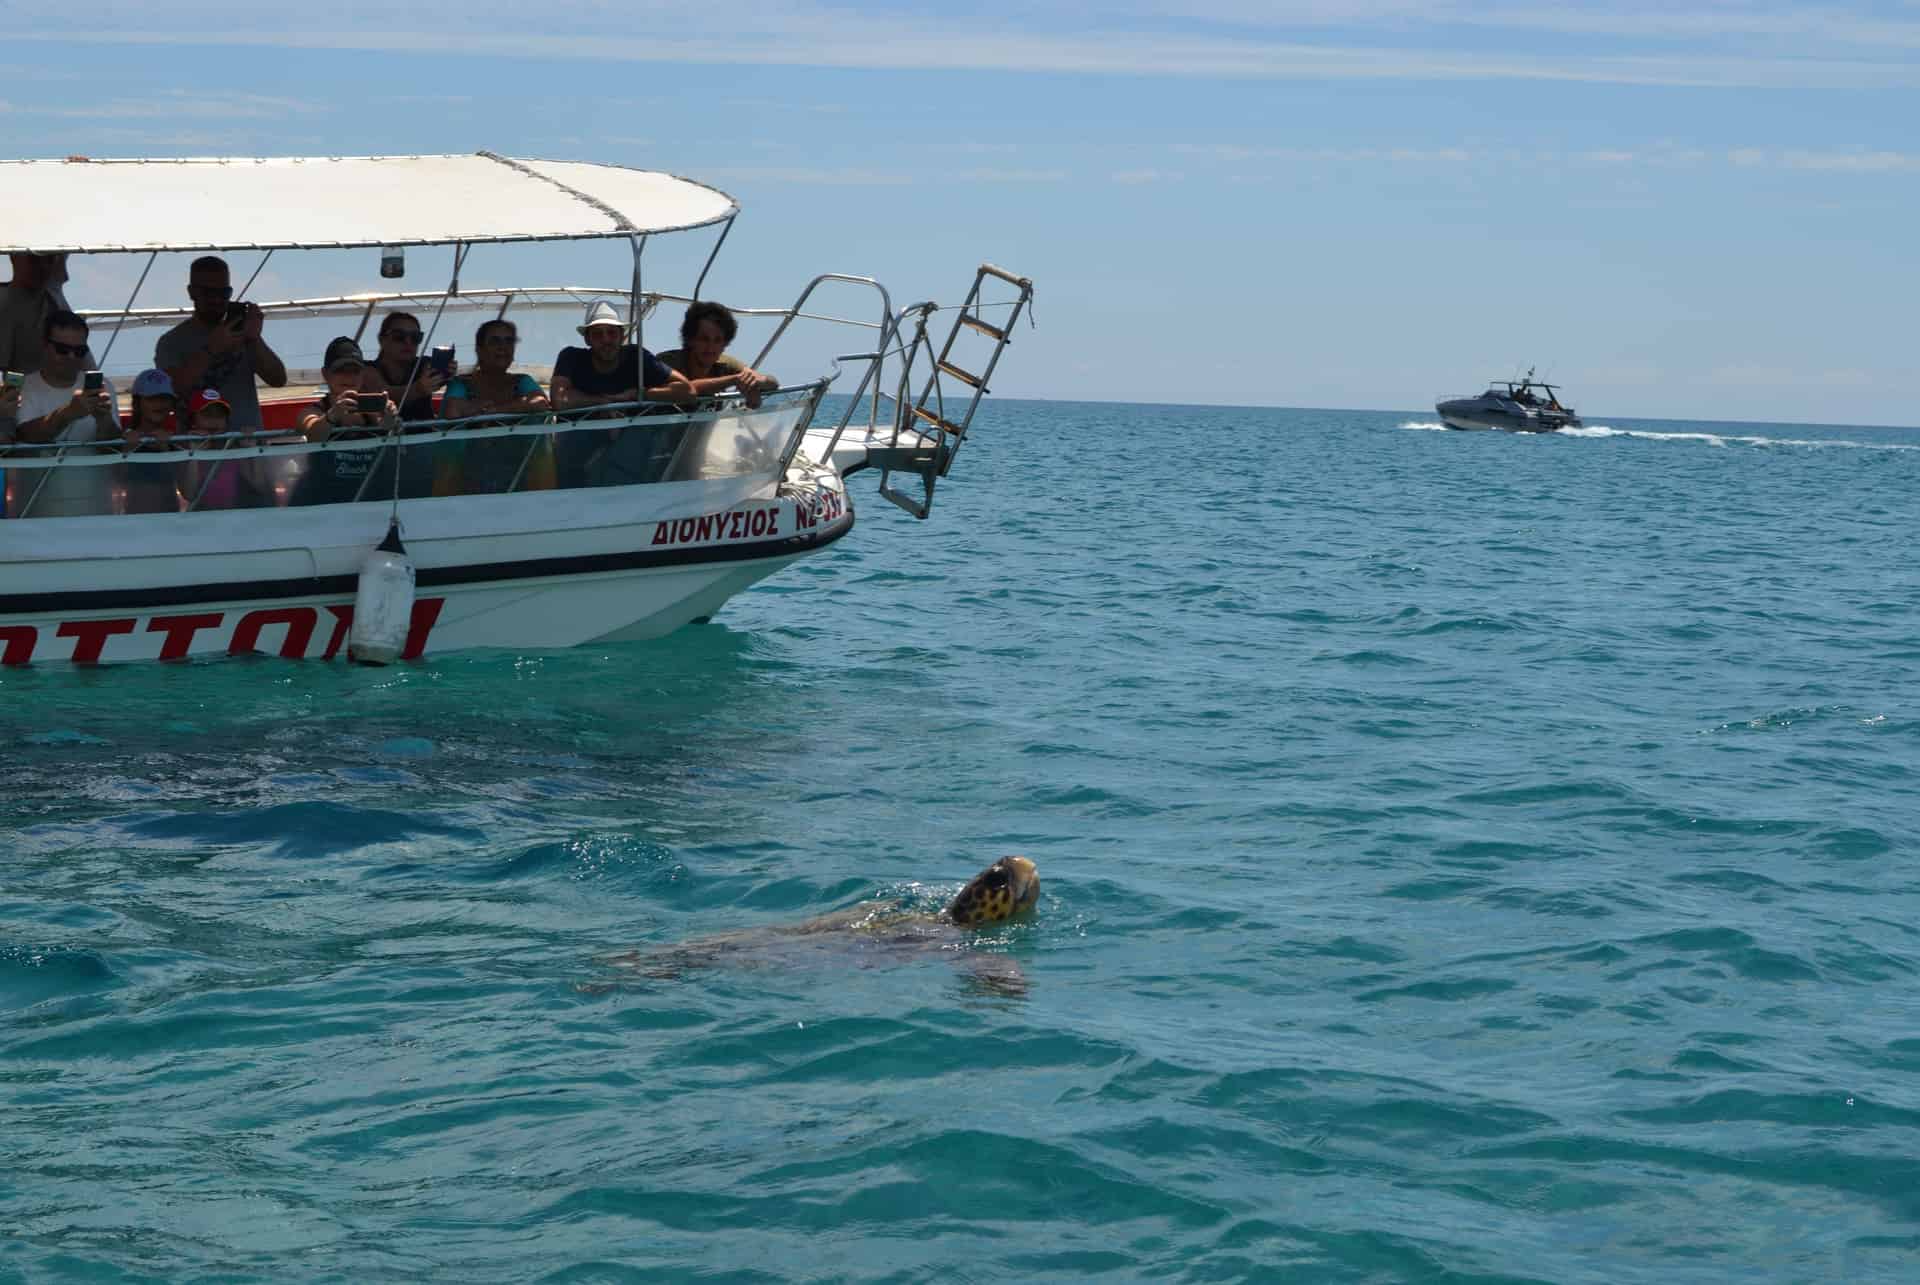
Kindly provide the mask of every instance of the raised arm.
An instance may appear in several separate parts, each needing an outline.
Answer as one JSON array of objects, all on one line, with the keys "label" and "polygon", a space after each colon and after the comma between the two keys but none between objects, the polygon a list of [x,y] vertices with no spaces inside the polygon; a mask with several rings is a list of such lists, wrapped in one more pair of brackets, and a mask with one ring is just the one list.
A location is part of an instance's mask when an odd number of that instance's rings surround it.
[{"label": "raised arm", "polygon": [[110,395],[105,391],[90,393],[83,390],[74,393],[70,401],[43,416],[18,424],[15,430],[17,441],[33,443],[52,443],[75,422],[91,416],[95,423],[97,440],[109,441],[120,436],[120,426],[112,410]]},{"label": "raised arm", "polygon": [[249,302],[244,305],[246,312],[240,333],[252,359],[255,372],[264,383],[271,387],[284,387],[288,381],[287,371],[283,361],[265,341],[263,335],[264,314],[257,304]]}]

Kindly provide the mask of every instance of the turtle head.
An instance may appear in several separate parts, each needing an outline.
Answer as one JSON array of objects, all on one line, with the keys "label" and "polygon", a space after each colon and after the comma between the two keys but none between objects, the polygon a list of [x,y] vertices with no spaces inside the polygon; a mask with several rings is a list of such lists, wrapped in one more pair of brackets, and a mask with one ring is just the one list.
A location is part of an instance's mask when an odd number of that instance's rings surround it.
[{"label": "turtle head", "polygon": [[957,924],[970,927],[1003,921],[1031,910],[1038,900],[1040,884],[1035,864],[1023,856],[1006,856],[996,861],[967,884],[956,896],[947,909],[947,917]]}]

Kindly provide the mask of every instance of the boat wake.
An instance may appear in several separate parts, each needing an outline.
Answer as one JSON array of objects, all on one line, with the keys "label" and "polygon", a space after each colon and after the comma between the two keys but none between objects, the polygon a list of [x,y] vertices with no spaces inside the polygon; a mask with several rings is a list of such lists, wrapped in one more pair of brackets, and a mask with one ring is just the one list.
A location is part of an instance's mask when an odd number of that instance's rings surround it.
[{"label": "boat wake", "polygon": [[1631,438],[1658,441],[1703,443],[1715,447],[1743,446],[1762,447],[1832,448],[1891,451],[1920,451],[1920,446],[1904,443],[1868,442],[1846,439],[1815,439],[1776,437],[1748,434],[1620,429],[1602,425],[1588,425],[1583,427],[1558,430],[1557,436],[1596,438]]},{"label": "boat wake", "polygon": [[[1627,438],[1660,441],[1700,443],[1716,447],[1742,446],[1763,447],[1837,448],[1885,451],[1920,451],[1920,445],[1886,442],[1868,442],[1846,439],[1809,439],[1726,433],[1624,429],[1601,425],[1586,425],[1581,427],[1563,428],[1550,433],[1518,433],[1505,436],[1606,439]],[[1416,431],[1452,431],[1443,422],[1414,420],[1401,423],[1400,429]]]}]

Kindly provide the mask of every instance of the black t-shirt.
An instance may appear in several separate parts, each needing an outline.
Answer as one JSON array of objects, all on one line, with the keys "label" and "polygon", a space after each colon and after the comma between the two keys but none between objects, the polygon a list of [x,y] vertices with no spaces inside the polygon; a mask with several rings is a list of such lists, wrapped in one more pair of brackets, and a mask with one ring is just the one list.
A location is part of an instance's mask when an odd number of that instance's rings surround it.
[{"label": "black t-shirt", "polygon": [[[595,395],[608,395],[635,388],[657,387],[668,382],[672,376],[671,370],[649,351],[628,344],[621,349],[619,360],[611,372],[602,373],[593,366],[591,349],[579,347],[565,347],[557,357],[553,371],[555,378],[565,376],[579,392]],[[645,379],[639,378],[642,357],[645,363]]]}]

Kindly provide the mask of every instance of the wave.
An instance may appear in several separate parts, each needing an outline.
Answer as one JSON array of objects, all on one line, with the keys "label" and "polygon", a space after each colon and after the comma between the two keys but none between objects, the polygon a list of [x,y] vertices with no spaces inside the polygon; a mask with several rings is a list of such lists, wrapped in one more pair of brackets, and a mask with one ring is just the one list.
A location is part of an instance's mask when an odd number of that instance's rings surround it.
[{"label": "wave", "polygon": [[[1550,434],[1513,434],[1519,436],[1598,439],[1627,438],[1658,441],[1693,442],[1718,447],[1736,446],[1807,448],[1833,448],[1901,452],[1920,451],[1920,444],[1865,442],[1847,439],[1821,439],[1787,438],[1705,431],[1666,431],[1618,428],[1605,425],[1585,425],[1577,428],[1564,428]],[[1414,420],[1399,424],[1400,429],[1415,431],[1452,431],[1442,422]]]},{"label": "wave", "polygon": [[1771,437],[1763,435],[1720,433],[1708,431],[1664,431],[1636,429],[1619,429],[1603,425],[1589,425],[1578,428],[1561,429],[1556,435],[1566,437],[1607,438],[1621,437],[1660,441],[1697,442],[1717,447],[1736,445],[1764,447],[1833,448],[1885,451],[1920,451],[1920,446],[1903,443],[1879,443],[1842,439],[1815,439]]}]

